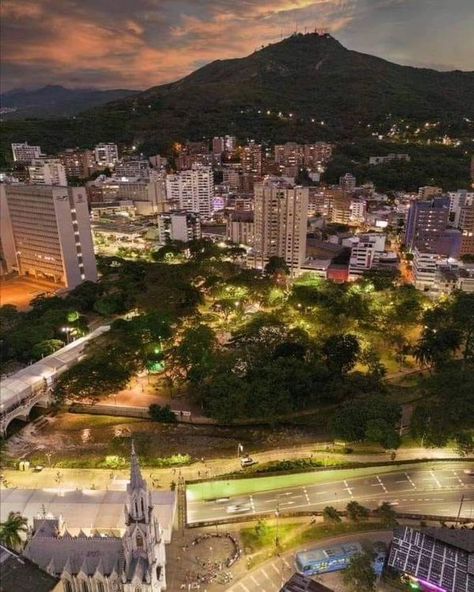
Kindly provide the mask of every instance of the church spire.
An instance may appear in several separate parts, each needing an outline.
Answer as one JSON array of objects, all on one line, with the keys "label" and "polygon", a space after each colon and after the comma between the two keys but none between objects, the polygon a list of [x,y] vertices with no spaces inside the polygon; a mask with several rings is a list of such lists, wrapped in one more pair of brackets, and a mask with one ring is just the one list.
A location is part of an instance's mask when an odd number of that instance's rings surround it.
[{"label": "church spire", "polygon": [[146,484],[141,474],[138,457],[136,453],[133,439],[132,438],[131,453],[131,462],[130,485],[130,489],[133,490],[142,489],[146,489]]}]

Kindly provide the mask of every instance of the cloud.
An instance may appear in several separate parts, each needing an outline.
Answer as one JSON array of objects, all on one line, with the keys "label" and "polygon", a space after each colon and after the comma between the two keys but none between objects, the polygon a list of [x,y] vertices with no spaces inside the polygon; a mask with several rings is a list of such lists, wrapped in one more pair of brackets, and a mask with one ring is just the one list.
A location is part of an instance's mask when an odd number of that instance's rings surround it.
[{"label": "cloud", "polygon": [[[455,64],[462,68],[469,60],[468,19],[452,19],[462,13],[452,8],[455,3],[468,15],[470,0],[450,0],[448,8],[435,0],[417,0],[415,8],[410,0],[133,0],[37,0],[3,0],[1,47],[2,52],[4,88],[54,83],[81,86],[144,88],[178,79],[206,62],[247,55],[263,44],[274,42],[295,30],[325,28],[352,47],[401,62]],[[449,48],[444,40],[452,38],[449,30],[442,31],[442,21],[448,22],[451,30],[456,32],[455,48]],[[443,48],[436,52],[434,39]]]}]

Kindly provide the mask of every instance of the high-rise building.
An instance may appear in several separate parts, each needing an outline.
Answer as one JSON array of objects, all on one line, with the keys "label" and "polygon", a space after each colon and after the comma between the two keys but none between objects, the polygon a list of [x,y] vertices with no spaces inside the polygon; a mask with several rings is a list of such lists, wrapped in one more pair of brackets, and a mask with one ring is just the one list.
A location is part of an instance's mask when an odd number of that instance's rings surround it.
[{"label": "high-rise building", "polygon": [[23,185],[0,185],[1,227],[2,248],[8,271],[16,271],[21,275],[45,279],[72,289],[85,280],[97,281],[97,274],[85,188]]},{"label": "high-rise building", "polygon": [[201,224],[199,214],[191,212],[179,211],[172,211],[158,215],[158,223],[159,243],[164,244],[170,241],[177,241],[188,242],[192,240],[196,240],[201,238]]},{"label": "high-rise building", "polygon": [[227,221],[226,232],[226,239],[234,243],[253,246],[255,242],[255,236],[254,213],[251,211],[235,211],[230,213]]},{"label": "high-rise building", "polygon": [[256,265],[263,268],[270,257],[275,256],[283,258],[289,266],[292,272],[299,268],[305,260],[309,188],[292,185],[277,177],[272,178],[268,177],[261,182],[256,183],[254,188],[255,196],[255,211],[254,215],[255,227],[255,241]]},{"label": "high-rise building", "polygon": [[255,141],[251,141],[248,145],[242,147],[240,156],[242,171],[245,174],[250,174],[259,177],[262,173],[262,149],[261,145],[255,143]]},{"label": "high-rise building", "polygon": [[28,163],[35,159],[43,157],[40,146],[31,146],[26,142],[22,143],[12,143],[11,145],[14,162],[19,162]]},{"label": "high-rise building", "polygon": [[460,255],[474,254],[474,202],[469,205],[466,205],[460,208],[459,223],[459,228],[462,233]]},{"label": "high-rise building", "polygon": [[65,169],[67,178],[75,178],[84,179],[90,176],[94,172],[96,165],[94,152],[87,149],[83,150],[77,148],[73,149],[67,149],[60,153],[58,157]]},{"label": "high-rise building", "polygon": [[30,183],[37,185],[46,185],[65,186],[67,185],[67,181],[65,168],[59,159],[33,159],[28,169]]},{"label": "high-rise building", "polygon": [[167,175],[166,182],[166,186],[167,200],[178,204],[178,208],[185,211],[198,213],[203,217],[210,218],[212,214],[212,208],[214,193],[214,181],[212,169],[209,167],[194,165],[192,169],[183,171],[177,174]]},{"label": "high-rise building", "polygon": [[95,159],[97,164],[99,168],[111,168],[115,165],[119,158],[117,145],[112,143],[101,143],[96,145],[94,149]]},{"label": "high-rise building", "polygon": [[419,248],[423,251],[431,251],[436,252],[438,242],[441,234],[447,228],[449,217],[449,198],[438,197],[427,201],[412,200],[408,212],[405,235],[405,243],[408,249]]}]

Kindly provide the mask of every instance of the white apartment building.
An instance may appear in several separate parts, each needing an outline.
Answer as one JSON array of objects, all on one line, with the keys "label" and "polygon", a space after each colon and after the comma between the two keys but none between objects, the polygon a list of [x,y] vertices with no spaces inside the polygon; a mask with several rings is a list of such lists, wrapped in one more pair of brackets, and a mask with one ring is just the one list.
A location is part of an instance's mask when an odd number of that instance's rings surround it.
[{"label": "white apartment building", "polygon": [[108,167],[112,168],[118,160],[118,148],[116,144],[110,143],[100,143],[94,147],[95,160],[98,166],[104,168]]},{"label": "white apartment building", "polygon": [[365,200],[359,199],[361,200],[352,200],[350,204],[350,220],[354,222],[362,222],[365,220],[367,204]]},{"label": "white apartment building", "polygon": [[351,254],[349,264],[349,280],[355,280],[362,276],[364,272],[369,270],[379,262],[381,256],[384,252],[386,239],[386,235],[382,234],[372,233],[351,237],[341,242],[346,246],[351,246]]},{"label": "white apartment building", "polygon": [[48,280],[72,289],[84,280],[97,281],[97,272],[88,209],[86,193],[84,188],[16,184],[16,185],[0,185],[0,224],[2,249],[8,271],[16,271],[21,275]]},{"label": "white apartment building", "polygon": [[42,154],[41,147],[39,146],[31,146],[26,142],[22,143],[12,143],[11,146],[13,157],[14,162],[30,162],[35,159],[41,158]]},{"label": "white apartment building", "polygon": [[175,240],[185,242],[199,239],[202,237],[200,215],[192,212],[178,211],[173,212],[166,213],[158,215],[158,241],[162,244]]},{"label": "white apartment building", "polygon": [[307,187],[293,186],[277,177],[267,177],[262,182],[256,183],[254,188],[255,198],[254,226],[255,234],[255,264],[262,269],[271,256],[277,256],[283,258],[291,269],[292,274],[298,270],[304,262],[306,253],[306,238],[307,230],[309,189]]},{"label": "white apartment building", "polygon": [[413,266],[414,282],[416,288],[423,291],[429,291],[432,287],[434,283],[437,269],[440,258],[437,253],[422,251],[415,247],[414,252]]},{"label": "white apartment building", "polygon": [[59,159],[33,159],[28,169],[30,183],[37,185],[42,185],[67,186],[67,180],[66,169]]},{"label": "white apartment building", "polygon": [[214,192],[214,180],[212,168],[207,166],[197,165],[193,165],[192,169],[179,172],[181,173],[167,175],[166,180],[166,189],[167,201],[176,203],[179,209],[185,211],[199,213],[203,218],[208,218],[212,217]]}]

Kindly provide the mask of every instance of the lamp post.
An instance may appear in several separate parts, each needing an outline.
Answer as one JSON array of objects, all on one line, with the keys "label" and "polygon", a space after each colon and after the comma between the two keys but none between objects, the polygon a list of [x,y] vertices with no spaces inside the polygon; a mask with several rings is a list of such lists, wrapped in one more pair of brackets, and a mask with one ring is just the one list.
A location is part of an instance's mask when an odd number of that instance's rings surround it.
[{"label": "lamp post", "polygon": [[66,343],[69,344],[71,340],[70,338],[72,329],[71,327],[65,326],[67,327],[62,327],[61,330],[63,332],[66,334]]}]

